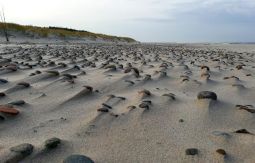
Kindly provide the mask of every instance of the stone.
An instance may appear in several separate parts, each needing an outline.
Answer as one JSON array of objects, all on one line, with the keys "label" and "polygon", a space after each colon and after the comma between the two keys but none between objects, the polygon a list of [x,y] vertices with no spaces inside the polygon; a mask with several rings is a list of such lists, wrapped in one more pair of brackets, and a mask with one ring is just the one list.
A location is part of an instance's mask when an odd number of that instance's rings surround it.
[{"label": "stone", "polygon": [[197,155],[198,153],[198,149],[194,148],[188,148],[188,150],[187,148],[185,152],[186,154],[187,155]]},{"label": "stone", "polygon": [[63,163],[94,163],[94,161],[90,158],[86,156],[82,155],[71,155],[69,156],[65,159],[64,159]]},{"label": "stone", "polygon": [[57,71],[49,70],[51,71],[47,71],[45,72],[53,76],[59,76],[60,75],[58,71]]},{"label": "stone", "polygon": [[109,109],[105,108],[100,108],[96,110],[99,112],[109,112]]},{"label": "stone", "polygon": [[6,94],[2,92],[0,92],[0,97],[2,97],[6,96]]},{"label": "stone", "polygon": [[149,100],[146,100],[142,101],[142,103],[138,106],[141,108],[149,109],[149,105],[151,105],[153,103]]},{"label": "stone", "polygon": [[27,88],[28,87],[30,87],[30,84],[26,82],[21,82],[16,84],[19,85],[23,86]]},{"label": "stone", "polygon": [[217,100],[217,96],[216,93],[208,91],[201,91],[203,92],[199,92],[197,96],[197,99],[208,99]]},{"label": "stone", "polygon": [[243,67],[243,65],[237,65],[236,68],[238,70],[242,69]]},{"label": "stone", "polygon": [[0,83],[8,83],[8,81],[4,79],[0,79]]},{"label": "stone", "polygon": [[25,157],[26,156],[30,155],[33,151],[33,147],[34,148],[32,144],[24,143],[25,144],[21,144],[10,148],[10,151],[13,152],[20,154]]},{"label": "stone", "polygon": [[48,149],[53,149],[57,147],[61,142],[61,139],[54,137],[53,138],[47,139],[44,143],[45,148]]},{"label": "stone", "polygon": [[226,151],[222,149],[217,149],[216,152],[222,155],[226,155]]},{"label": "stone", "polygon": [[0,115],[0,121],[4,121],[6,119],[4,117]]},{"label": "stone", "polygon": [[0,112],[7,114],[14,115],[20,114],[19,113],[19,111],[14,108],[10,107],[11,106],[0,105]]},{"label": "stone", "polygon": [[179,119],[179,123],[180,121],[181,123],[185,121],[183,119]]},{"label": "stone", "polygon": [[108,108],[108,109],[112,109],[113,108],[109,105],[105,103],[102,103],[102,106]]},{"label": "stone", "polygon": [[234,132],[236,133],[247,134],[252,134],[250,132],[245,129],[241,129]]},{"label": "stone", "polygon": [[25,101],[23,100],[16,100],[18,101],[9,102],[8,104],[20,106],[20,105],[24,105],[25,103]]},{"label": "stone", "polygon": [[141,108],[144,108],[149,109],[149,105],[146,103],[142,103],[138,106]]}]

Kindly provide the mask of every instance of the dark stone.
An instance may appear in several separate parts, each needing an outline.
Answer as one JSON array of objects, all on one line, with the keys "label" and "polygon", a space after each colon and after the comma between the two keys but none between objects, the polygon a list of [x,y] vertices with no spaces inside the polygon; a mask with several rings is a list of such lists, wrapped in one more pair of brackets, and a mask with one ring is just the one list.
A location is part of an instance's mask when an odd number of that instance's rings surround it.
[{"label": "dark stone", "polygon": [[94,161],[88,157],[83,155],[71,155],[69,156],[65,159],[64,159],[63,163],[94,163]]},{"label": "dark stone", "polygon": [[37,74],[41,74],[41,71],[38,70],[34,72]]},{"label": "dark stone", "polygon": [[44,144],[45,146],[45,148],[49,149],[53,149],[57,147],[61,142],[61,139],[54,137],[53,138],[47,139]]},{"label": "dark stone", "polygon": [[199,92],[199,94],[197,96],[198,99],[208,99],[217,100],[217,96],[216,93],[208,91],[201,91],[203,92]]},{"label": "dark stone", "polygon": [[109,112],[109,109],[105,108],[100,108],[96,110],[99,112]]},{"label": "dark stone", "polygon": [[2,92],[0,92],[0,97],[2,97],[6,96],[6,94]]},{"label": "dark stone", "polygon": [[21,155],[25,157],[26,156],[30,155],[33,151],[33,147],[34,148],[32,144],[24,143],[25,144],[21,144],[10,148],[10,151],[21,154]]},{"label": "dark stone", "polygon": [[16,100],[18,101],[14,101],[7,104],[16,105],[20,106],[18,105],[24,105],[25,103],[25,101],[23,100]]},{"label": "dark stone", "polygon": [[126,100],[126,98],[124,97],[119,97],[121,96],[117,97],[118,98],[122,100]]},{"label": "dark stone", "polygon": [[141,108],[149,109],[149,106],[152,102],[149,100],[146,100],[142,101],[142,103],[138,106]]},{"label": "dark stone", "polygon": [[138,106],[141,108],[145,108],[148,109],[149,107],[150,106],[146,103],[142,103]]},{"label": "dark stone", "polygon": [[6,119],[4,117],[0,115],[0,121],[2,121]]},{"label": "dark stone", "polygon": [[50,70],[45,72],[53,76],[59,76],[61,74],[57,71]]},{"label": "dark stone", "polygon": [[104,103],[102,103],[102,106],[108,108],[108,109],[112,109],[113,108],[109,105]]},{"label": "dark stone", "polygon": [[30,84],[26,82],[21,82],[19,83],[16,84],[19,85],[26,87],[30,87]]},{"label": "dark stone", "polygon": [[179,122],[181,122],[181,123],[185,121],[182,119],[180,119]]},{"label": "dark stone", "polygon": [[198,149],[194,148],[188,148],[190,149],[186,149],[185,153],[187,154],[185,155],[197,155],[198,153]]},{"label": "dark stone", "polygon": [[236,68],[237,69],[239,70],[243,68],[243,65],[237,65]]},{"label": "dark stone", "polygon": [[234,132],[237,133],[248,134],[252,134],[250,132],[245,129],[241,129]]},{"label": "dark stone", "polygon": [[8,83],[8,81],[4,79],[0,79],[0,83]]},{"label": "dark stone", "polygon": [[226,155],[226,154],[225,150],[221,149],[217,149],[216,152],[222,155]]}]

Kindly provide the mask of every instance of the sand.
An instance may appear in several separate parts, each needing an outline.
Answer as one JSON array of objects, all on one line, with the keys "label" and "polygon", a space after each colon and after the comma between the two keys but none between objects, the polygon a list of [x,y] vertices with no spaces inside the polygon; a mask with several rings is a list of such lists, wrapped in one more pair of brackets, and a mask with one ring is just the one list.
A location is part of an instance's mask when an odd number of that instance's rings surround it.
[{"label": "sand", "polygon": [[[80,44],[21,44],[0,44],[0,93],[0,155],[0,162],[45,163],[59,163],[72,154],[80,154],[90,158],[97,163],[147,163],[163,162],[191,163],[243,162],[250,163],[255,162],[254,148],[255,138],[255,107],[255,77],[255,45],[229,44],[114,44],[93,43]],[[47,149],[44,141],[54,137],[62,140],[51,147],[54,149]],[[209,94],[203,94],[197,97],[201,91],[209,91]],[[27,153],[18,153],[20,148],[25,149]],[[29,143],[22,146],[10,149],[24,143]],[[213,97],[211,93],[216,93],[217,99]]]}]

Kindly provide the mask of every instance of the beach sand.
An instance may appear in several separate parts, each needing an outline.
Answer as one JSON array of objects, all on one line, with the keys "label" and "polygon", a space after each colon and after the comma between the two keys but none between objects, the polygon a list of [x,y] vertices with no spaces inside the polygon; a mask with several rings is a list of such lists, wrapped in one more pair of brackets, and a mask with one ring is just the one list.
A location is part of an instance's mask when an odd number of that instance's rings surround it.
[{"label": "beach sand", "polygon": [[[229,44],[100,44],[89,43],[85,44],[41,44],[0,44],[0,53],[0,162],[45,163],[60,163],[72,154],[78,154],[86,156],[97,163],[192,163],[217,163],[225,162],[238,163],[243,162],[250,163],[255,162],[254,148],[255,142],[255,107],[255,45]],[[51,150],[45,141],[53,137],[57,138]],[[23,143],[22,147],[16,147]]]}]

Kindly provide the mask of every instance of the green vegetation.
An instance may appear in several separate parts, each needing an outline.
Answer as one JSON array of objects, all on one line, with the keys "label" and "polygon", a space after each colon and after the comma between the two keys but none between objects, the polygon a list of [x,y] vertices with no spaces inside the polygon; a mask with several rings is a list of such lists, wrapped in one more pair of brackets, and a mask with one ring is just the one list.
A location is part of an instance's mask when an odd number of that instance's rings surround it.
[{"label": "green vegetation", "polygon": [[[41,27],[26,25],[21,25],[13,23],[6,23],[8,32],[9,31],[20,32],[27,35],[31,35],[43,37],[47,37],[53,35],[57,36],[61,38],[75,37],[82,38],[86,37],[94,40],[97,39],[102,39],[108,41],[120,41],[131,42],[135,42],[135,40],[131,38],[127,37],[120,37],[102,34],[99,34],[86,31],[82,30],[77,30],[68,28],[56,27]],[[4,23],[0,23],[0,30],[2,30],[5,28],[5,24]]]}]

